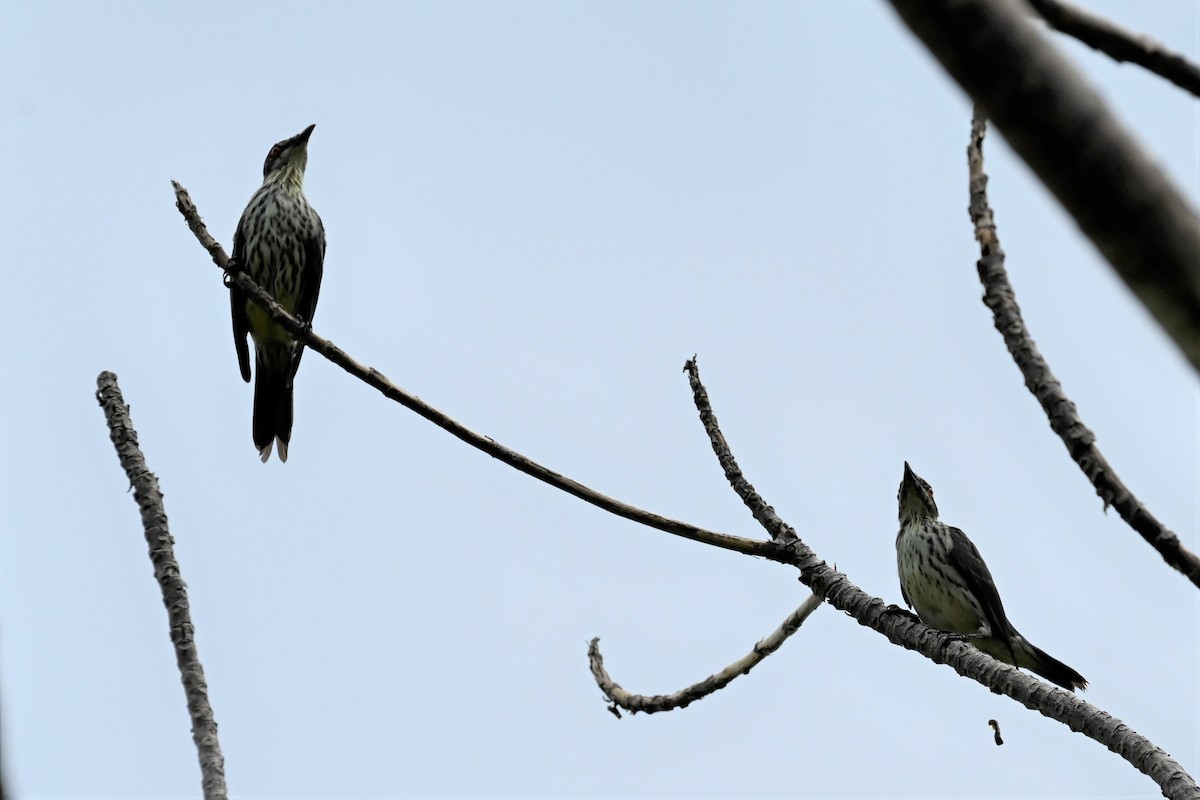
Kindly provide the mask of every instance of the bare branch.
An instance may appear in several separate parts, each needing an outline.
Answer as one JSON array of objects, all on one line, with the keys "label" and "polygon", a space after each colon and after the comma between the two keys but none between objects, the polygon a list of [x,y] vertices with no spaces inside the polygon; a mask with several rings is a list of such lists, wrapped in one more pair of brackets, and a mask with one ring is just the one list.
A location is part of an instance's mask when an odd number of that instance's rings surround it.
[{"label": "bare branch", "polygon": [[1200,228],[1195,211],[1173,184],[1143,152],[1079,74],[1024,17],[1015,0],[961,0],[951,3],[930,3],[925,0],[889,0],[903,20],[1004,134],[1005,138],[1046,185],[1193,364],[1200,370]]},{"label": "bare branch", "polygon": [[227,796],[223,757],[218,739],[217,728],[207,694],[207,686],[195,643],[186,587],[173,551],[174,542],[169,530],[161,492],[156,478],[149,470],[138,444],[137,436],[114,374],[106,371],[98,376],[97,399],[104,411],[112,440],[122,467],[131,483],[135,500],[139,508],[150,556],[168,614],[169,625],[192,724],[193,740],[197,749],[201,771],[203,792],[206,800],[224,800]]},{"label": "bare branch", "polygon": [[982,252],[977,267],[984,290],[983,302],[992,310],[995,325],[1023,376],[1026,386],[1042,406],[1053,430],[1062,440],[1070,455],[1094,487],[1106,510],[1110,506],[1161,555],[1164,560],[1200,587],[1200,559],[1183,545],[1178,536],[1159,522],[1122,482],[1095,444],[1095,435],[1084,423],[1032,339],[1024,322],[1005,268],[1005,254],[1001,247],[986,192],[988,178],[983,168],[983,140],[986,130],[986,121],[977,109],[973,122],[968,154],[970,181],[970,214]]},{"label": "bare branch", "polygon": [[794,611],[789,615],[777,629],[756,644],[749,653],[717,673],[670,695],[649,695],[632,694],[613,681],[605,669],[599,647],[599,637],[591,640],[588,652],[589,666],[598,685],[610,701],[632,713],[644,712],[648,714],[682,708],[725,687],[738,677],[749,673],[751,669],[780,647],[784,641],[797,631],[812,612],[823,603],[823,599],[814,592]]},{"label": "bare branch", "polygon": [[[364,367],[296,321],[249,279],[241,273],[229,277],[296,339],[365,382],[469,444],[523,472],[619,516],[678,536],[749,555],[759,556],[798,568],[802,582],[832,605],[901,646],[921,654],[1014,699],[1041,714],[1071,726],[1113,750],[1157,781],[1168,797],[1200,797],[1200,791],[1176,762],[1129,727],[1063,690],[1044,683],[951,636],[924,625],[912,615],[862,591],[845,576],[819,559],[754,491],[747,482],[735,481],[735,488],[773,539],[763,542],[704,530],[646,512],[599,494],[528,459],[469,429],[390,383],[378,371]],[[228,257],[207,233],[184,187],[174,182],[178,208],[219,267],[229,272]],[[697,406],[704,418],[708,400],[693,359],[688,365]],[[723,466],[727,475],[741,477],[731,456]],[[706,428],[717,429],[709,407]]]},{"label": "bare branch", "polygon": [[1102,17],[1059,0],[1028,0],[1030,4],[1050,26],[1092,48],[1107,55],[1116,61],[1134,63],[1163,78],[1194,95],[1200,96],[1200,69],[1182,56],[1147,36],[1128,31]]},{"label": "bare branch", "polygon": [[295,339],[394,401],[406,407],[475,448],[520,471],[613,514],[674,535],[744,554],[778,559],[778,555],[769,543],[711,531],[649,512],[609,497],[552,470],[474,431],[394,384],[379,371],[362,365],[329,341],[315,334],[310,327],[302,325],[242,272],[236,272],[223,248],[210,235],[186,189],[172,180],[176,196],[176,204],[191,230],[215,262],[238,287],[269,313],[273,320],[287,330]]},{"label": "bare branch", "polygon": [[[739,470],[731,454],[717,452],[732,486],[775,541],[787,540],[778,547],[792,554],[792,564],[801,570],[800,580],[835,607],[901,646],[920,653],[936,663],[946,664],[962,675],[977,681],[998,694],[1003,694],[1050,719],[1057,720],[1099,742],[1154,780],[1167,798],[1200,800],[1200,788],[1179,764],[1163,750],[1115,718],[1074,695],[1028,675],[951,636],[921,623],[913,614],[863,592],[844,575],[825,564],[795,533],[754,490]],[[694,358],[686,363],[695,401],[711,441],[724,445]]]}]

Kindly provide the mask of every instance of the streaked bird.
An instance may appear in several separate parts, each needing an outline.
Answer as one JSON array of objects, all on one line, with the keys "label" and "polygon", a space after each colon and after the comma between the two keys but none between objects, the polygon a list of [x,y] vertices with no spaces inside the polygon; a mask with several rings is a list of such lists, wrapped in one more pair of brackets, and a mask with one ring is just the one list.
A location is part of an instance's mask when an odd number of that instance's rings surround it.
[{"label": "streaked bird", "polygon": [[963,635],[964,639],[1000,661],[1027,669],[1068,690],[1085,689],[1088,683],[1078,672],[1039,649],[1023,637],[1008,620],[992,576],[976,547],[961,530],[939,521],[937,508],[930,485],[914,473],[906,461],[898,495],[900,529],[896,542],[899,577],[903,598],[925,624],[943,631]]},{"label": "streaked bird", "polygon": [[[326,242],[323,224],[317,212],[310,206],[303,190],[308,141],[316,125],[310,125],[300,133],[273,146],[265,159],[262,185],[251,198],[239,222],[234,238],[232,258],[239,267],[291,314],[309,325],[314,315],[321,283]],[[232,324],[241,374],[246,383],[252,379],[246,335],[253,337],[256,355],[252,438],[264,464],[268,459],[276,443],[280,460],[286,462],[293,421],[293,382],[304,350],[284,329],[272,321],[266,311],[247,298],[235,285],[230,285]]]}]

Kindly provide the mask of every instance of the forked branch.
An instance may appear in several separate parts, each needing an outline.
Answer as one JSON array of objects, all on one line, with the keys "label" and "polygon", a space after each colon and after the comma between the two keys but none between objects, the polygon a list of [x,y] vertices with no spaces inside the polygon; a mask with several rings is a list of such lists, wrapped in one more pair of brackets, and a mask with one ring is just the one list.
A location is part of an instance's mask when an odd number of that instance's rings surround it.
[{"label": "forked branch", "polygon": [[[1077,696],[1046,684],[922,623],[895,606],[883,607],[883,602],[862,592],[841,574],[827,567],[798,537],[783,546],[795,553],[802,580],[836,607],[907,649],[914,649],[938,663],[945,663],[959,672],[1049,718],[1063,722],[1073,730],[1080,731],[1122,757],[1157,783],[1165,797],[1200,799],[1200,787],[1170,755],[1114,717],[1098,709]],[[692,385],[694,401],[730,484],[776,541],[796,534],[755,491],[741,471],[718,427],[694,358],[685,367]]]},{"label": "forked branch", "polygon": [[825,564],[765,502],[742,475],[718,427],[693,358],[686,366],[698,409],[728,480],[773,540],[765,542],[708,531],[638,509],[598,493],[476,433],[388,381],[380,372],[363,366],[295,320],[242,273],[233,272],[224,251],[210,238],[184,188],[175,183],[177,206],[202,245],[237,285],[295,338],[371,386],[469,444],[527,474],[612,513],[668,533],[748,555],[759,556],[798,568],[801,581],[827,602],[901,646],[914,650],[1046,716],[1068,725],[1110,748],[1157,782],[1169,798],[1200,797],[1200,789],[1174,760],[1127,726],[1074,696],[1044,683],[994,659],[962,641],[920,623],[912,615],[862,591],[843,574]]}]

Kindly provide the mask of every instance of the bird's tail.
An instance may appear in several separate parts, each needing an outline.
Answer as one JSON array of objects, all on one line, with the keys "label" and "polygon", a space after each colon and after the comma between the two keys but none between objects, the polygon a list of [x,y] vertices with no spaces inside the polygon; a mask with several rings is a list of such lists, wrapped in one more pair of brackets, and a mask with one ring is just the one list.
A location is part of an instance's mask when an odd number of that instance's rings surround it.
[{"label": "bird's tail", "polygon": [[1087,681],[1077,671],[1033,645],[1018,634],[1012,638],[1019,666],[1028,669],[1049,681],[1071,691],[1087,688]]},{"label": "bird's tail", "polygon": [[280,342],[268,342],[257,348],[253,419],[253,440],[263,462],[269,459],[274,444],[278,441],[278,451],[281,462],[286,462],[293,420],[292,354],[288,345]]}]

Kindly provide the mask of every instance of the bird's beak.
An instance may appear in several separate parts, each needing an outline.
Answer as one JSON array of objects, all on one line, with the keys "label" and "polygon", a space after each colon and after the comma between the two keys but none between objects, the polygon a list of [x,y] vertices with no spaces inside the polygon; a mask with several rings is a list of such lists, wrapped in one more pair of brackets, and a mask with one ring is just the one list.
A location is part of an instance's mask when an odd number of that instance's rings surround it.
[{"label": "bird's beak", "polygon": [[306,145],[315,127],[315,124],[311,124],[295,137],[294,140],[297,143],[301,143]]},{"label": "bird's beak", "polygon": [[906,460],[904,463],[904,480],[911,481],[915,478],[915,474]]}]

